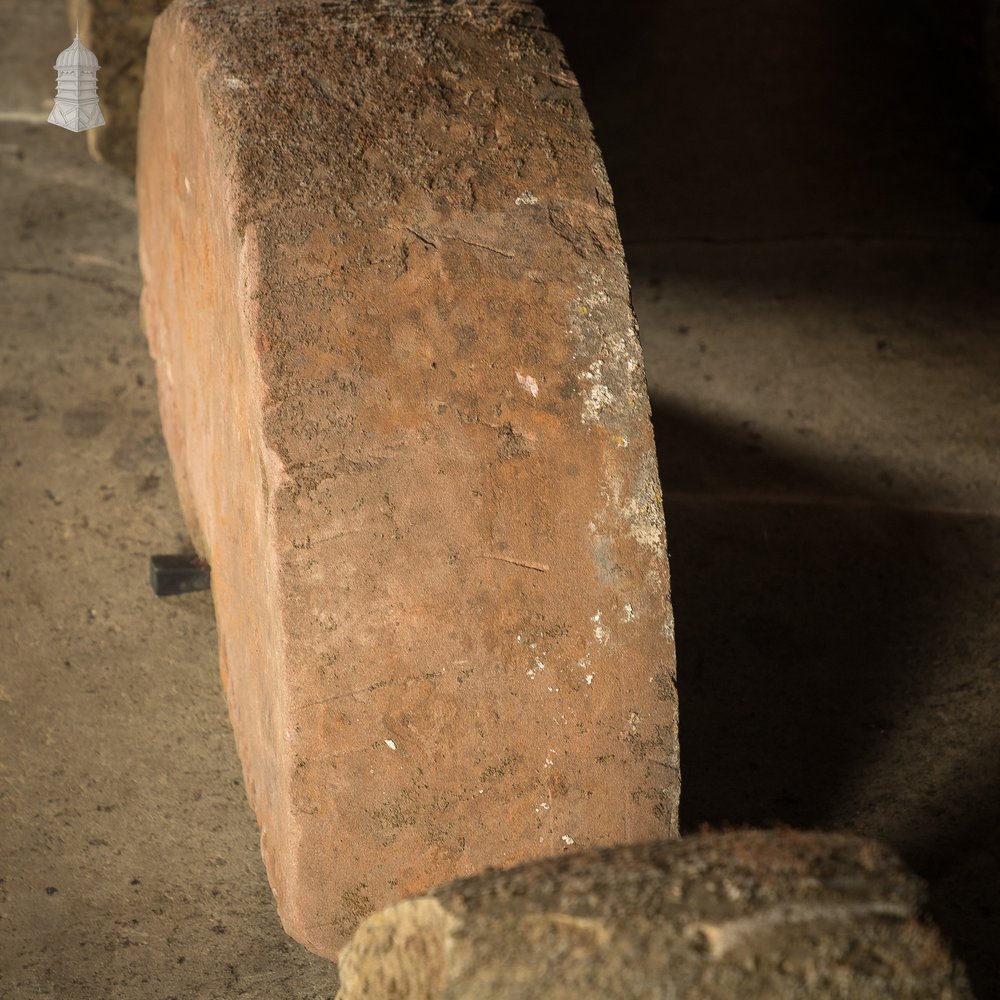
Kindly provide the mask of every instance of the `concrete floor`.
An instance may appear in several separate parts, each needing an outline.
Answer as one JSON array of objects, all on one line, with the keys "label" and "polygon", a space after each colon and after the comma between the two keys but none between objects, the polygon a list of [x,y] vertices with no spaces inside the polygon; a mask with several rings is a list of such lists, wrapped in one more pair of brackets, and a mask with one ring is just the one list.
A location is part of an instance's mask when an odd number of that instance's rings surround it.
[{"label": "concrete floor", "polygon": [[220,683],[211,598],[205,593],[161,601],[148,588],[148,555],[182,550],[186,541],[158,419],[153,369],[139,325],[135,203],[132,183],[88,158],[84,137],[44,124],[55,55],[71,41],[61,0],[29,5],[0,2],[4,114],[0,113],[0,614],[0,943],[0,997],[133,1000],[333,997],[336,969],[283,935],[259,856],[257,827],[246,801]]},{"label": "concrete floor", "polygon": [[[889,0],[779,0],[753,5],[707,0],[627,0],[582,12],[579,2],[545,2],[581,80],[615,188],[647,362],[665,495],[679,651],[685,827],[771,823],[855,830],[893,843],[930,882],[931,911],[967,962],[980,997],[1000,996],[1000,795],[1000,579],[1000,233],[977,219],[967,203],[967,143],[934,73],[920,24]],[[29,5],[0,0],[0,629],[0,964],[0,998],[331,998],[336,972],[282,935],[264,876],[220,690],[211,602],[206,594],[157,601],[146,583],[148,554],[181,549],[185,540],[158,423],[151,364],[138,326],[134,196],[129,182],[87,159],[82,137],[45,125],[54,55],[69,42],[61,0]]]}]

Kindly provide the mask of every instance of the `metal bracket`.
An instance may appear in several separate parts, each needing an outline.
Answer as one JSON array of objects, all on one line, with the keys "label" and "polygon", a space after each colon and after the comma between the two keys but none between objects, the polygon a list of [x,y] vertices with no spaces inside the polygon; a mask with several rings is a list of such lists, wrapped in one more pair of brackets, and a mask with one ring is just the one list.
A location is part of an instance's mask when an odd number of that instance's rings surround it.
[{"label": "metal bracket", "polygon": [[152,555],[150,559],[150,582],[155,596],[163,597],[210,589],[211,575],[210,567],[196,556],[188,555]]}]

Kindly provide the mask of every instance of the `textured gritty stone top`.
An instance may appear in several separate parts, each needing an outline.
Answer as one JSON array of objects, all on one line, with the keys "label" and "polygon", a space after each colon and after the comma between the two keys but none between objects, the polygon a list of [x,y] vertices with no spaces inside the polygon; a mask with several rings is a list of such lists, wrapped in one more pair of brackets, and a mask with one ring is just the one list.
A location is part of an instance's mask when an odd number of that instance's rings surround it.
[{"label": "textured gritty stone top", "polygon": [[885,847],[849,835],[759,831],[696,835],[676,841],[591,850],[453,882],[378,913],[363,924],[342,955],[340,1000],[543,1000],[596,1000],[679,997],[691,1000],[738,997],[742,1000],[917,1000],[973,1000],[965,977],[934,929],[920,920],[925,888]]},{"label": "textured gritty stone top", "polygon": [[[578,92],[556,39],[544,28],[540,11],[530,3],[369,2],[365,1],[244,5],[207,0],[184,5],[189,22],[198,30],[191,40],[214,65],[202,84],[219,129],[231,139],[227,154],[238,231],[253,224],[260,234],[262,307],[304,297],[335,310],[356,280],[355,266],[364,261],[372,274],[390,280],[404,275],[411,255],[457,243],[481,252],[456,280],[497,280],[514,269],[514,283],[541,280],[530,272],[531,248],[524,246],[520,215],[542,220],[566,247],[569,277],[592,279],[570,321],[587,348],[598,348],[597,368],[556,389],[581,396],[584,419],[615,431],[616,418],[648,406],[643,368],[631,316],[625,316],[626,330],[603,329],[612,298],[629,300],[624,260],[608,182]],[[276,392],[289,374],[285,365],[297,346],[294,330],[284,328],[262,354]],[[527,360],[547,318],[523,312],[515,334]],[[662,509],[654,502],[636,529],[657,544],[662,534]],[[408,215],[421,209],[434,216],[434,227],[421,233]],[[321,247],[314,247],[320,206],[327,214]],[[470,31],[480,38],[480,47],[469,51]],[[543,201],[526,184],[547,192]]]}]

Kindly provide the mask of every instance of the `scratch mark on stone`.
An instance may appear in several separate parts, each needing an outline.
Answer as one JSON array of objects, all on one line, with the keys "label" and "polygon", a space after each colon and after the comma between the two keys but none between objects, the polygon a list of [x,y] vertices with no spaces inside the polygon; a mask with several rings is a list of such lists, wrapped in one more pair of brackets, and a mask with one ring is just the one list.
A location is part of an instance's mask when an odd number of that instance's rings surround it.
[{"label": "scratch mark on stone", "polygon": [[579,84],[573,77],[549,73],[549,79],[557,85],[569,88],[579,89]]},{"label": "scratch mark on stone", "polygon": [[407,231],[408,231],[426,245],[436,250],[438,249],[438,245],[430,239],[411,227],[406,227]]},{"label": "scratch mark on stone", "polygon": [[445,239],[460,242],[468,246],[488,251],[508,259],[514,259],[515,253],[489,245],[469,240],[461,236],[437,233],[433,234],[434,238],[424,235],[412,227],[406,226],[408,231],[426,245],[434,249],[439,249],[435,239]]},{"label": "scratch mark on stone", "polygon": [[769,932],[782,925],[812,922],[851,921],[861,917],[887,917],[902,920],[910,919],[913,915],[911,908],[902,904],[887,902],[870,902],[829,905],[792,904],[773,907],[751,916],[717,922],[699,922],[690,926],[686,932],[687,936],[700,935],[706,943],[713,958],[718,959],[756,934]]},{"label": "scratch mark on stone", "polygon": [[472,241],[459,236],[452,236],[442,234],[445,239],[453,240],[461,242],[469,246],[485,250],[493,253],[508,259],[513,259],[515,255],[511,252],[493,246]]},{"label": "scratch mark on stone", "polygon": [[319,80],[304,68],[300,68],[300,73],[313,87],[317,93],[324,101],[329,102],[330,100],[329,96]]},{"label": "scratch mark on stone", "polygon": [[320,706],[336,701],[372,692],[381,688],[397,686],[406,687],[423,680],[429,680],[437,678],[438,674],[431,672],[399,679],[379,681],[369,685],[344,692],[338,693],[316,701],[305,703],[296,707],[291,710],[293,714],[300,712],[308,708]]},{"label": "scratch mark on stone", "polygon": [[514,565],[540,572],[548,572],[550,568],[548,564],[540,563],[536,563],[531,561],[509,557],[497,554],[487,554],[485,558],[501,561]]}]

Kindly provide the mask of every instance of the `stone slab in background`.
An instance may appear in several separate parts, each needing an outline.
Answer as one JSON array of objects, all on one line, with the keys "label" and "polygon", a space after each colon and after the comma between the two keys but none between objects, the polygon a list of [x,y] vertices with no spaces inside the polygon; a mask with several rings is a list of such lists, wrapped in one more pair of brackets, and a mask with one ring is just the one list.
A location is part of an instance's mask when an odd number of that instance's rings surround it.
[{"label": "stone slab in background", "polygon": [[367,913],[447,879],[580,847],[674,835],[679,787],[672,626],[662,512],[645,381],[610,188],[574,79],[536,7],[526,3],[174,2],[153,28],[140,121],[138,186],[144,322],[156,362],[164,427],[192,537],[211,566],[223,672],[250,797],[260,822],[264,857],[286,929],[307,946],[332,957]]},{"label": "stone slab in background", "polygon": [[734,997],[744,1000],[834,1000],[973,1000],[965,976],[934,929],[920,920],[923,886],[887,849],[849,835],[750,831],[692,836],[683,840],[593,850],[455,881],[393,906],[363,922],[341,957],[339,1000],[594,1000],[683,997],[687,1000]]},{"label": "stone slab in background", "polygon": [[0,93],[0,124],[7,125],[18,123],[44,124],[52,107],[56,89],[56,74],[53,66],[57,56],[72,40],[72,34],[67,35],[64,9],[58,4],[25,4],[6,2],[0,4]]},{"label": "stone slab in background", "polygon": [[105,126],[87,131],[88,147],[94,157],[132,176],[135,172],[137,117],[144,73],[146,49],[154,19],[171,0],[68,0],[69,23],[74,31],[78,21],[82,41],[97,55],[101,68],[98,75],[99,100],[106,122]]}]

